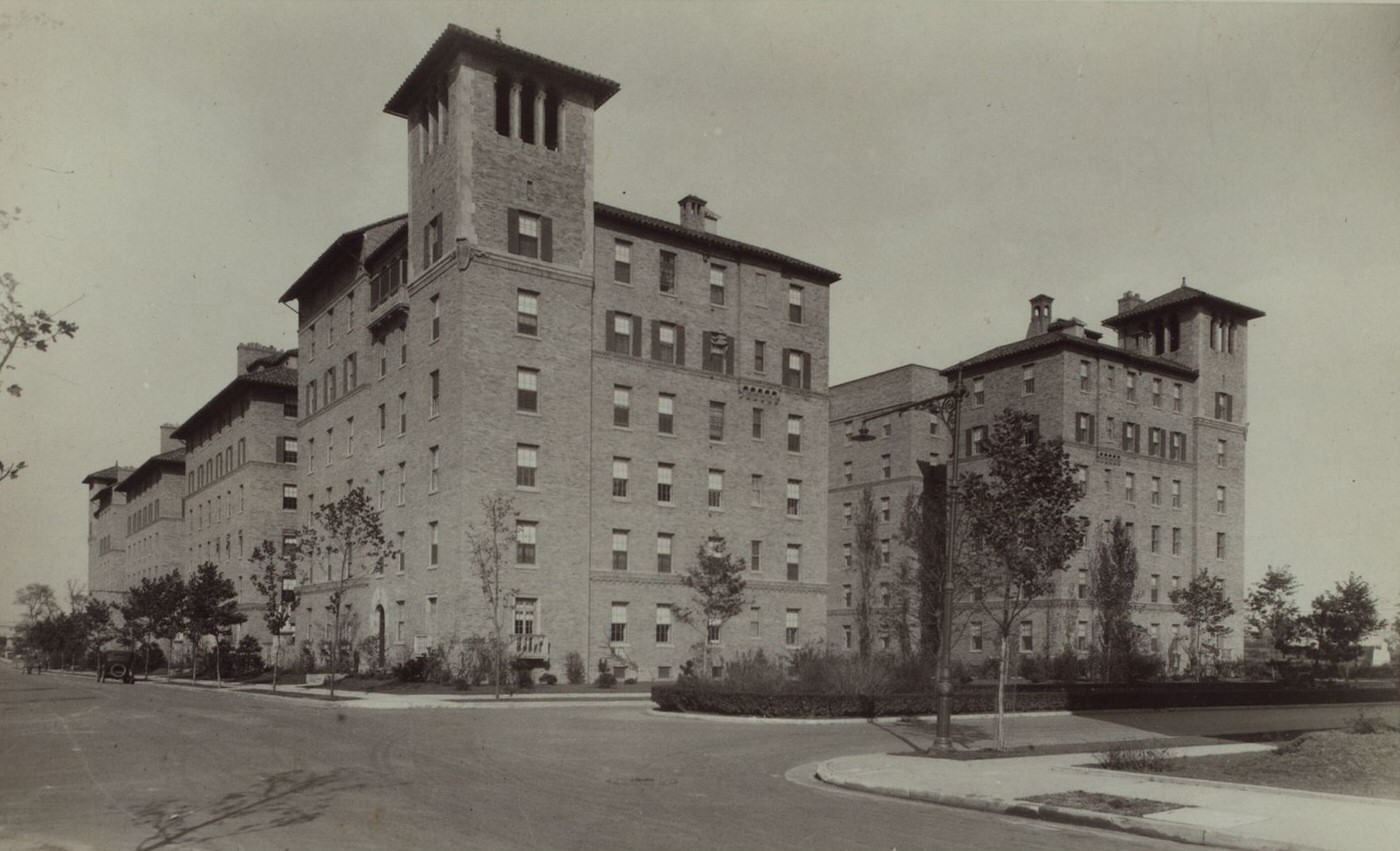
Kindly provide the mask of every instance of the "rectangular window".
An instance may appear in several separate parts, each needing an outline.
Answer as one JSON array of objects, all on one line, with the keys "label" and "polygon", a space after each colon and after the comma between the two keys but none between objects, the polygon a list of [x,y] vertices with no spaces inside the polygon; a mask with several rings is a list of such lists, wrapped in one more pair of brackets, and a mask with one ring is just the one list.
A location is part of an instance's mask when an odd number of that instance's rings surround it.
[{"label": "rectangular window", "polygon": [[1180,557],[1182,549],[1182,529],[1178,527],[1173,527],[1171,531],[1171,555]]},{"label": "rectangular window", "polygon": [[1075,637],[1075,649],[1079,651],[1083,651],[1087,649],[1088,639],[1088,621],[1081,620],[1077,622]]},{"label": "rectangular window", "polygon": [[537,215],[511,209],[508,213],[508,225],[514,220],[508,236],[508,249],[511,253],[526,257],[547,260],[551,259],[544,249],[547,241],[545,235],[547,220]]},{"label": "rectangular window", "polygon": [[674,465],[665,463],[657,463],[657,503],[665,505],[673,505],[673,483]]},{"label": "rectangular window", "polygon": [[282,507],[285,510],[295,510],[297,507],[297,485],[293,484],[283,484]]},{"label": "rectangular window", "polygon": [[724,437],[725,403],[712,400],[709,404],[709,439],[713,441],[722,441]]},{"label": "rectangular window", "polygon": [[966,435],[966,454],[971,455],[980,455],[984,453],[984,447],[987,434],[986,426],[976,426],[967,430]]},{"label": "rectangular window", "polygon": [[1226,466],[1227,441],[1223,439],[1218,439],[1216,443],[1216,449],[1215,460],[1216,466],[1222,468]]},{"label": "rectangular window", "polygon": [[440,412],[440,371],[434,370],[429,374],[430,382],[430,395],[429,416],[430,418],[438,416]]},{"label": "rectangular window", "polygon": [[439,447],[435,446],[429,448],[429,474],[428,493],[435,493],[439,490],[440,454]]},{"label": "rectangular window", "polygon": [[1150,576],[1149,597],[1149,602],[1156,603],[1160,601],[1160,575],[1154,574]]},{"label": "rectangular window", "polygon": [[675,398],[673,394],[660,393],[657,398],[658,434],[674,435],[674,410]]},{"label": "rectangular window", "polygon": [[672,609],[669,604],[657,604],[656,611],[655,636],[657,645],[667,645],[671,643]]},{"label": "rectangular window", "polygon": [[1092,444],[1096,443],[1095,426],[1095,415],[1083,412],[1077,412],[1075,420],[1075,441],[1079,443]]},{"label": "rectangular window", "polygon": [[785,644],[789,647],[797,647],[799,640],[799,629],[800,609],[787,609],[785,613]]},{"label": "rectangular window", "polygon": [[1174,508],[1182,508],[1182,484],[1180,480],[1172,480],[1171,485],[1171,506]]},{"label": "rectangular window", "polygon": [[1148,455],[1156,457],[1165,457],[1164,437],[1164,433],[1162,429],[1154,427],[1150,427],[1148,431],[1149,438],[1148,443]]},{"label": "rectangular window", "polygon": [[979,621],[974,621],[969,624],[969,648],[971,652],[982,652],[984,648],[983,641],[983,624]]},{"label": "rectangular window", "polygon": [[972,403],[974,407],[980,407],[986,403],[984,378],[978,377],[972,380]]},{"label": "rectangular window", "polygon": [[387,426],[387,414],[386,405],[382,403],[378,405],[378,445],[383,446],[385,441]]},{"label": "rectangular window", "polygon": [[891,518],[891,497],[885,496],[880,498],[879,503],[879,515],[882,522],[889,522]]},{"label": "rectangular window", "polygon": [[397,555],[397,573],[401,575],[405,573],[407,558],[405,544],[405,533],[399,530],[396,534],[396,546],[395,550]]},{"label": "rectangular window", "polygon": [[538,305],[539,293],[525,290],[517,290],[517,333],[533,337],[537,337],[539,333],[539,316]]},{"label": "rectangular window", "polygon": [[407,416],[406,393],[400,393],[398,396],[398,434],[402,435],[406,434],[407,428]]},{"label": "rectangular window", "polygon": [[1125,500],[1131,502],[1135,501],[1135,474],[1131,472],[1124,473],[1124,490]]},{"label": "rectangular window", "polygon": [[626,636],[628,604],[624,602],[615,602],[611,603],[611,610],[609,639],[610,643],[626,643]]},{"label": "rectangular window", "polygon": [[753,408],[751,419],[751,436],[755,439],[762,439],[764,434],[764,409],[760,408]]},{"label": "rectangular window", "polygon": [[1233,400],[1231,394],[1220,392],[1215,393],[1215,418],[1221,420],[1229,422],[1233,422]]},{"label": "rectangular window", "polygon": [[803,418],[797,415],[789,415],[787,422],[787,437],[788,451],[796,453],[801,451],[802,423]]},{"label": "rectangular window", "polygon": [[640,318],[631,314],[609,311],[607,313],[608,331],[606,345],[609,352],[620,354],[637,356],[641,355],[640,346]]},{"label": "rectangular window", "polygon": [[667,574],[672,573],[673,535],[668,533],[658,533],[656,547],[657,560],[656,567],[658,573]]},{"label": "rectangular window", "polygon": [[516,520],[516,564],[532,565],[536,564],[537,552],[537,523],[533,521]]},{"label": "rectangular window", "polygon": [[517,367],[517,410],[523,412],[537,413],[539,409],[539,370],[523,367]]},{"label": "rectangular window", "polygon": [[1226,488],[1223,486],[1216,486],[1215,509],[1217,514],[1224,514],[1226,511]]},{"label": "rectangular window", "polygon": [[853,480],[853,462],[849,460],[843,461],[843,479],[845,483],[851,483]]},{"label": "rectangular window", "polygon": [[1157,506],[1161,506],[1161,478],[1155,476],[1150,479],[1150,500],[1152,505]]},{"label": "rectangular window", "polygon": [[441,308],[440,297],[434,294],[430,299],[431,310],[430,335],[430,340],[435,341],[439,339],[441,334]]},{"label": "rectangular window", "polygon": [[881,477],[884,479],[890,479],[892,475],[892,463],[890,454],[883,454],[880,456],[881,464]]},{"label": "rectangular window", "polygon": [[613,392],[613,426],[625,428],[630,427],[631,391],[630,387],[614,385]]},{"label": "rectangular window", "polygon": [[762,506],[762,496],[763,476],[760,474],[751,474],[751,504],[755,506]]},{"label": "rectangular window", "polygon": [[787,580],[795,582],[800,580],[801,545],[795,544],[788,544],[785,551],[786,571]]},{"label": "rectangular window", "polygon": [[702,368],[706,371],[718,374],[734,375],[735,339],[723,332],[711,331],[702,334]]},{"label": "rectangular window", "polygon": [[1022,389],[1023,395],[1029,395],[1035,393],[1035,377],[1034,364],[1022,366]]},{"label": "rectangular window", "polygon": [[298,447],[297,438],[293,437],[282,437],[280,440],[280,448],[279,453],[281,463],[296,464],[298,460]]},{"label": "rectangular window", "polygon": [[1171,432],[1169,440],[1169,459],[1177,461],[1182,461],[1186,460],[1185,453],[1185,437],[1184,433],[1176,432]]},{"label": "rectangular window", "polygon": [[398,465],[398,477],[396,498],[397,505],[401,506],[405,505],[406,495],[406,462],[400,462]]},{"label": "rectangular window", "polygon": [[443,251],[442,228],[441,215],[433,217],[425,226],[423,251],[424,255],[423,265],[425,269],[442,258]]},{"label": "rectangular window", "polygon": [[439,528],[436,520],[428,523],[429,531],[429,567],[437,567],[439,564]]},{"label": "rectangular window", "polygon": [[1172,389],[1172,410],[1179,413],[1183,411],[1183,385],[1180,383],[1174,383]]},{"label": "rectangular window", "polygon": [[611,535],[612,557],[612,570],[623,571],[628,570],[628,545],[629,531],[625,529],[613,529]]},{"label": "rectangular window", "polygon": [[889,567],[891,558],[891,543],[889,538],[879,540],[879,553],[881,566]]},{"label": "rectangular window", "polygon": [[725,266],[711,264],[709,271],[709,289],[710,303],[714,305],[722,305],[726,304],[725,279]]},{"label": "rectangular window", "polygon": [[1020,648],[1021,652],[1033,652],[1034,648],[1033,629],[1033,623],[1029,620],[1024,620],[1020,622]]},{"label": "rectangular window", "polygon": [[342,378],[344,383],[343,388],[346,393],[355,389],[358,385],[358,376],[357,353],[351,353],[345,357],[342,366]]},{"label": "rectangular window", "polygon": [[674,294],[676,286],[676,255],[668,251],[661,251],[659,258],[659,292]]},{"label": "rectangular window", "polygon": [[753,363],[754,372],[758,374],[763,374],[766,366],[766,342],[762,340],[754,340]]},{"label": "rectangular window", "polygon": [[1157,525],[1152,525],[1150,529],[1150,552],[1158,554],[1161,550],[1161,527]]},{"label": "rectangular window", "polygon": [[761,571],[762,542],[758,540],[751,540],[749,567],[750,571]]},{"label": "rectangular window", "polygon": [[664,363],[684,365],[684,356],[682,351],[684,344],[684,330],[673,323],[653,321],[652,359]]},{"label": "rectangular window", "polygon": [[1090,379],[1090,362],[1082,360],[1079,363],[1078,375],[1079,377],[1079,389],[1084,392],[1089,391],[1091,386]]},{"label": "rectangular window", "polygon": [[1076,598],[1080,600],[1087,600],[1088,590],[1088,569],[1078,569],[1078,578],[1076,586]]},{"label": "rectangular window", "polygon": [[628,458],[614,457],[612,463],[612,497],[624,499],[628,497],[628,487],[630,462]]},{"label": "rectangular window", "polygon": [[516,475],[517,486],[532,488],[537,487],[538,445],[517,444]]},{"label": "rectangular window", "polygon": [[722,507],[723,480],[723,470],[711,469],[707,475],[707,504],[709,508],[718,509]]},{"label": "rectangular window", "polygon": [[798,517],[800,513],[800,492],[801,484],[800,480],[789,479],[787,482],[786,497],[787,517]]},{"label": "rectangular window", "polygon": [[632,243],[621,240],[614,240],[614,280],[620,283],[631,283],[631,253]]},{"label": "rectangular window", "polygon": [[1136,401],[1136,393],[1137,373],[1130,370],[1125,374],[1125,396],[1128,401]]},{"label": "rectangular window", "polygon": [[[722,622],[717,619],[711,619],[707,625],[707,643],[713,645],[719,644],[721,639]],[[714,676],[718,677],[722,667],[720,666],[713,666]]]},{"label": "rectangular window", "polygon": [[811,374],[810,355],[803,351],[787,348],[784,352],[782,384],[787,387],[799,389],[810,389]]},{"label": "rectangular window", "polygon": [[1153,378],[1150,385],[1152,406],[1162,408],[1162,392],[1163,384],[1161,378]]},{"label": "rectangular window", "polygon": [[516,597],[514,604],[513,635],[533,635],[536,631],[538,612],[538,598]]},{"label": "rectangular window", "polygon": [[788,318],[791,323],[802,324],[803,320],[803,287],[793,284],[789,285],[788,296]]}]

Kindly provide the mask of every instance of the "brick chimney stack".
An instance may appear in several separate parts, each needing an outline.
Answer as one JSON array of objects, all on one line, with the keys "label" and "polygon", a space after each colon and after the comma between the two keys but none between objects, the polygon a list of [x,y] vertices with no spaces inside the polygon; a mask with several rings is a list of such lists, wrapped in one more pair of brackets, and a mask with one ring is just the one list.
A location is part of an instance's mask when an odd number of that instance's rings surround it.
[{"label": "brick chimney stack", "polygon": [[247,372],[249,366],[258,360],[268,356],[278,354],[279,350],[274,347],[256,343],[240,343],[237,347],[237,374],[241,375]]},{"label": "brick chimney stack", "polygon": [[1052,308],[1053,298],[1043,293],[1029,300],[1032,307],[1031,317],[1026,336],[1030,338],[1046,333],[1049,329],[1052,317]]},{"label": "brick chimney stack", "polygon": [[693,194],[684,197],[679,202],[681,226],[687,229],[709,233],[716,233],[719,216],[708,210],[706,201]]},{"label": "brick chimney stack", "polygon": [[178,427],[174,424],[167,423],[160,426],[160,447],[159,452],[163,453],[185,448],[183,441],[175,439],[171,436]]},{"label": "brick chimney stack", "polygon": [[1119,298],[1117,304],[1117,312],[1121,314],[1139,306],[1144,302],[1139,294],[1131,291],[1125,291],[1122,297]]}]

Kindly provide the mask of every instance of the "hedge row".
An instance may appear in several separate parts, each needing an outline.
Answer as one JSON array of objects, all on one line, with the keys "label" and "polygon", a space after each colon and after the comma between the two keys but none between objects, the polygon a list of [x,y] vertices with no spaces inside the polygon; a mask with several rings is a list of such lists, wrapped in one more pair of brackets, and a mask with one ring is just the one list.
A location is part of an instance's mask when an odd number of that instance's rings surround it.
[{"label": "hedge row", "polygon": [[[1270,683],[1165,683],[1128,686],[1116,685],[1017,685],[1006,688],[1006,709],[1011,712],[1062,710],[1081,711],[1123,709],[1383,702],[1400,699],[1400,693],[1395,686],[1326,686],[1308,687]],[[818,718],[930,715],[936,712],[936,697],[931,693],[875,695],[850,695],[726,692],[713,687],[653,686],[650,696],[660,710],[763,717]],[[995,710],[995,686],[957,686],[952,701],[953,714],[987,713]]]}]

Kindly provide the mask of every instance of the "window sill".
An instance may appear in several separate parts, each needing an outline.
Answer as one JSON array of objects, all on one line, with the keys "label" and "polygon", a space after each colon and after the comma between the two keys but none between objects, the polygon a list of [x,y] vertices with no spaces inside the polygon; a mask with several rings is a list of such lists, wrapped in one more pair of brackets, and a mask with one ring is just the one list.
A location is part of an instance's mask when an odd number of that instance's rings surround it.
[{"label": "window sill", "polygon": [[530,334],[517,331],[515,335],[518,338],[527,339],[537,341],[541,340],[539,334]]},{"label": "window sill", "polygon": [[516,485],[515,490],[517,491],[524,492],[539,493],[539,486]]},{"label": "window sill", "polygon": [[527,564],[517,563],[512,566],[519,569],[536,570],[540,569],[538,564]]},{"label": "window sill", "polygon": [[538,418],[543,415],[537,410],[534,411],[517,409],[516,414]]}]

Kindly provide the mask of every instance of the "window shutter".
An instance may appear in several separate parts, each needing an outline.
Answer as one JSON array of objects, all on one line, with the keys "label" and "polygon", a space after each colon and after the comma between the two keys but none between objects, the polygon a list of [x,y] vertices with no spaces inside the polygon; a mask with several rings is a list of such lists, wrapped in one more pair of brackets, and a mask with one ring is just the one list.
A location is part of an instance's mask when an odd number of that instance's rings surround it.
[{"label": "window shutter", "polygon": [[737,347],[737,341],[732,337],[727,337],[728,344],[724,353],[725,374],[730,376],[734,375],[735,369],[735,350]]},{"label": "window shutter", "polygon": [[615,311],[607,311],[605,315],[605,350],[611,352],[616,350],[615,335]]},{"label": "window shutter", "polygon": [[965,429],[965,450],[964,455],[970,458],[973,454],[973,449],[972,428]]},{"label": "window shutter", "polygon": [[811,385],[811,374],[812,370],[810,353],[803,352],[802,357],[802,389],[810,389]]},{"label": "window shutter", "polygon": [[1092,445],[1096,445],[1096,419],[1095,415],[1089,415],[1088,420],[1088,442]]},{"label": "window shutter", "polygon": [[540,261],[553,262],[552,251],[552,218],[540,216],[539,257]]},{"label": "window shutter", "polygon": [[660,360],[660,320],[651,320],[651,356],[653,360]]},{"label": "window shutter", "polygon": [[676,326],[675,358],[676,365],[681,366],[685,366],[685,327],[681,325]]},{"label": "window shutter", "polygon": [[508,231],[507,240],[509,253],[516,254],[520,254],[519,235],[519,218],[518,211],[514,209],[508,209]]},{"label": "window shutter", "polygon": [[641,324],[641,317],[633,315],[632,320],[632,355],[640,357],[642,353]]}]

